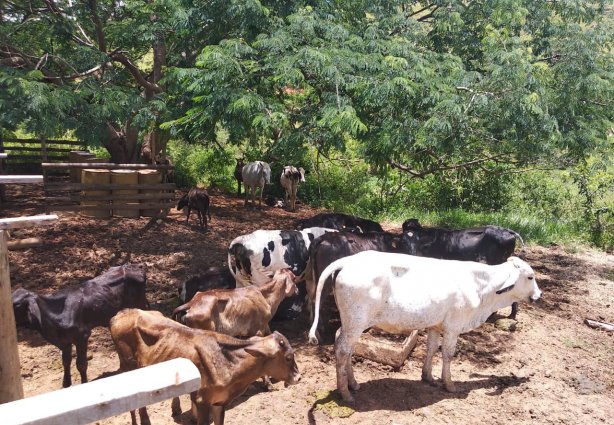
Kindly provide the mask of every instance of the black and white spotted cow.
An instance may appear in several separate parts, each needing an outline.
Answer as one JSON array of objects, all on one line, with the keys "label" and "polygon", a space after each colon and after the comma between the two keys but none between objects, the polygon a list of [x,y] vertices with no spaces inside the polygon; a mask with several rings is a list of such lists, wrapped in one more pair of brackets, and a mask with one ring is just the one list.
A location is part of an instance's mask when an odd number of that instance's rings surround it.
[{"label": "black and white spotted cow", "polygon": [[[260,286],[269,281],[277,270],[286,268],[291,270],[297,277],[297,282],[303,280],[309,254],[309,246],[318,237],[328,232],[335,232],[337,230],[319,227],[314,227],[301,230],[258,230],[251,233],[237,237],[231,243],[228,250],[228,265],[237,283],[238,287],[250,285]],[[306,294],[305,285],[299,285],[299,294],[284,300],[278,309],[277,318],[295,318],[302,310],[302,305]]]}]

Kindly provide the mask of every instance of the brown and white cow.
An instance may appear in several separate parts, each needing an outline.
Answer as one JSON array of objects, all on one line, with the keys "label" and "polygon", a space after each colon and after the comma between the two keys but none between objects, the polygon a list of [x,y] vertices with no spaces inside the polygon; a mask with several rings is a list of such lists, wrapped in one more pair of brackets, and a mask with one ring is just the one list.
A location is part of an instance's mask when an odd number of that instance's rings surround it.
[{"label": "brown and white cow", "polygon": [[[296,384],[301,378],[294,357],[294,351],[285,336],[277,332],[265,337],[255,337],[245,340],[238,339],[214,332],[190,328],[165,317],[160,313],[133,309],[120,311],[111,321],[110,330],[119,358],[121,371],[127,371],[181,357],[191,360],[199,369],[201,376],[201,388],[191,394],[192,410],[195,414],[197,425],[205,425],[209,423],[209,414],[212,413],[214,425],[223,425],[226,407],[233,399],[242,394],[251,383],[266,375],[289,384]],[[172,412],[174,416],[181,414],[179,398],[174,398],[172,402]],[[149,423],[148,411],[144,407],[139,409],[141,423]],[[132,425],[136,424],[135,412],[131,411]]]},{"label": "brown and white cow", "polygon": [[317,344],[316,331],[319,318],[319,304],[324,283],[331,277],[341,321],[341,329],[335,343],[337,386],[344,400],[351,403],[354,399],[349,390],[358,390],[359,386],[354,377],[351,362],[353,348],[364,330],[370,327],[377,327],[390,333],[405,334],[417,329],[428,329],[427,353],[422,371],[422,380],[432,382],[432,359],[439,346],[439,336],[443,335],[442,352],[443,358],[442,377],[446,390],[454,393],[455,387],[451,379],[450,363],[455,351],[458,336],[479,326],[496,310],[522,300],[536,301],[541,295],[532,268],[525,262],[516,257],[510,257],[504,264],[490,265],[468,261],[442,260],[402,254],[365,251],[333,262],[323,272],[319,280],[317,289],[315,318],[309,333],[310,342]]}]

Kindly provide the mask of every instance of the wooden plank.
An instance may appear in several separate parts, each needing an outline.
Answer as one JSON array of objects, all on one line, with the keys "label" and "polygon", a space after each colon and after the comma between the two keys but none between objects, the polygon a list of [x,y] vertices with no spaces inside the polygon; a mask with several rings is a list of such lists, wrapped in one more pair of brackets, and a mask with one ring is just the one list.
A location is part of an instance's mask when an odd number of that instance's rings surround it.
[{"label": "wooden plank", "polygon": [[14,184],[18,183],[22,184],[26,184],[43,183],[44,180],[42,175],[0,175],[0,184]]},{"label": "wooden plank", "polygon": [[418,338],[418,330],[414,330],[403,342],[400,346],[386,339],[375,337],[365,333],[354,347],[354,353],[358,356],[397,368],[401,367],[415,346]]},{"label": "wooden plank", "polygon": [[11,218],[4,218],[0,219],[0,230],[13,229],[32,227],[35,227],[43,225],[48,225],[52,224],[57,221],[57,215],[37,215],[33,216],[27,216]]},{"label": "wooden plank", "polygon": [[36,237],[28,238],[16,240],[12,240],[8,241],[7,245],[9,250],[15,250],[26,249],[34,247],[38,247],[43,245],[43,239]]},{"label": "wooden plank", "polygon": [[93,163],[42,163],[43,168],[72,168],[105,169],[113,170],[120,169],[143,169],[166,170],[173,169],[175,166],[168,164],[126,164],[104,163]]},{"label": "wooden plank", "polygon": [[32,160],[41,161],[41,163],[46,163],[47,160],[66,160],[69,158],[68,154],[56,155],[58,154],[52,155],[47,155],[46,160],[44,154],[40,153],[41,154],[12,154],[6,159],[10,161],[23,160]]},{"label": "wooden plank", "polygon": [[168,202],[166,203],[143,203],[137,204],[117,203],[102,205],[47,205],[46,208],[50,211],[70,211],[74,210],[78,211],[83,210],[108,210],[117,209],[130,210],[153,209],[168,209],[175,206],[175,202]]},{"label": "wooden plank", "polygon": [[[41,139],[24,139],[8,138],[4,138],[3,141],[5,143],[13,143],[36,144],[41,144]],[[84,142],[72,140],[65,140],[49,139],[51,140],[46,140],[47,144],[71,145],[85,146]]]},{"label": "wooden plank", "polygon": [[[6,151],[13,151],[36,152],[40,152],[41,150],[40,148],[34,147],[29,147],[23,146],[25,147],[13,146],[5,146],[4,149]],[[75,150],[73,149],[75,148],[66,147],[68,148],[59,148],[47,147],[47,152],[57,152],[68,153]]]},{"label": "wooden plank", "polygon": [[3,425],[52,425],[63,424],[78,425],[90,423],[171,398],[199,390],[201,378],[198,368],[189,360],[184,358],[178,358],[113,376],[5,404],[0,406],[0,415]]},{"label": "wooden plank", "polygon": [[45,197],[45,200],[49,202],[70,202],[93,201],[110,201],[125,200],[129,201],[133,200],[135,201],[151,199],[175,199],[175,193],[136,193],[134,194],[122,194],[100,195],[83,195],[79,194],[70,196]]},{"label": "wooden plank", "polygon": [[[21,379],[16,329],[11,296],[11,289],[6,231],[0,231],[0,342],[0,385],[0,403],[6,403],[23,398],[23,391]],[[0,413],[3,423],[7,417]]]},{"label": "wooden plank", "polygon": [[47,183],[45,186],[45,190],[50,191],[68,191],[91,190],[100,190],[145,189],[170,190],[174,190],[177,186],[173,183],[140,184],[95,184],[73,183]]}]

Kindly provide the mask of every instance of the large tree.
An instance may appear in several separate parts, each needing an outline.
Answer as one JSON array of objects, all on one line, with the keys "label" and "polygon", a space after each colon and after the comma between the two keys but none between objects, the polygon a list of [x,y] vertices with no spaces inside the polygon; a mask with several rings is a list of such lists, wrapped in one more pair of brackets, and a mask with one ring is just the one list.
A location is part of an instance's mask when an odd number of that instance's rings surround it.
[{"label": "large tree", "polygon": [[192,104],[183,116],[165,126],[192,139],[213,140],[217,126],[227,128],[233,141],[264,141],[270,148],[315,146],[324,155],[332,148],[343,150],[350,138],[358,141],[363,157],[376,166],[396,168],[418,178],[445,170],[469,168],[497,169],[530,165],[565,167],[585,157],[595,147],[606,142],[607,133],[612,127],[614,99],[612,45],[614,33],[603,1],[537,2],[530,0],[503,0],[495,1],[438,1],[426,2],[380,1],[337,1],[313,2],[286,16],[270,16],[270,26],[254,40],[228,37],[204,48],[194,68],[173,68],[170,78],[192,98]]},{"label": "large tree", "polygon": [[[263,25],[266,10],[258,1],[144,0],[5,0],[0,3],[0,127],[11,130],[20,126],[41,136],[58,136],[72,129],[80,139],[105,145],[115,162],[134,161],[140,155],[151,162],[168,141],[168,134],[158,128],[159,123],[180,112],[184,101],[180,93],[169,93],[163,79],[166,66],[192,66],[197,53],[205,45],[218,42],[225,37],[244,36]],[[137,143],[139,131],[144,141],[140,150]]]}]

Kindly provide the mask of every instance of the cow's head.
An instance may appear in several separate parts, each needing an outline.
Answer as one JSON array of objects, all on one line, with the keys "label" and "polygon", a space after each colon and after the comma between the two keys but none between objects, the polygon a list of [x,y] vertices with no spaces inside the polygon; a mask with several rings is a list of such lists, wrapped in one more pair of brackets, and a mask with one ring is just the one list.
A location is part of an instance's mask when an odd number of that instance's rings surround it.
[{"label": "cow's head", "polygon": [[419,220],[415,218],[411,218],[404,221],[402,225],[402,229],[403,233],[405,233],[422,229],[422,227],[419,222]]},{"label": "cow's head", "polygon": [[123,307],[131,307],[145,309],[150,307],[145,295],[147,279],[146,274],[146,269],[143,264],[131,263],[131,264],[122,265],[124,290],[122,303]]},{"label": "cow's head", "polygon": [[181,210],[188,205],[188,194],[184,194],[179,200],[176,208],[178,209],[176,210]]},{"label": "cow's head", "polygon": [[285,297],[289,297],[298,294],[298,289],[296,285],[297,279],[293,272],[289,269],[286,268],[277,270],[272,277],[271,279],[283,284]]},{"label": "cow's head", "polygon": [[529,264],[517,257],[509,257],[507,264],[511,267],[511,271],[510,275],[501,288],[496,291],[499,296],[507,292],[517,301],[523,301],[528,299],[530,302],[534,302],[540,298],[542,293],[537,284],[534,271],[529,265]]},{"label": "cow's head", "polygon": [[277,381],[284,381],[286,385],[292,385],[298,383],[301,378],[294,356],[294,351],[286,337],[276,331],[270,335],[262,338],[253,338],[254,344],[244,350],[255,357],[266,359],[264,369],[264,373]]},{"label": "cow's head", "polygon": [[41,316],[39,307],[37,301],[37,297],[36,293],[20,288],[13,292],[12,298],[15,320],[17,326],[23,326],[37,329],[40,328],[41,322]]}]

